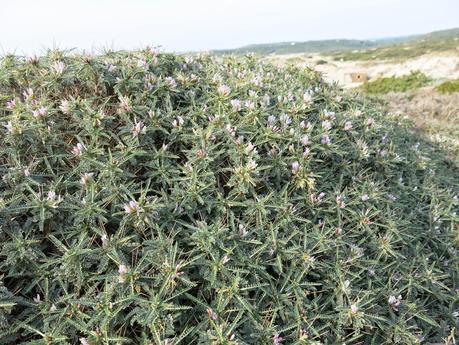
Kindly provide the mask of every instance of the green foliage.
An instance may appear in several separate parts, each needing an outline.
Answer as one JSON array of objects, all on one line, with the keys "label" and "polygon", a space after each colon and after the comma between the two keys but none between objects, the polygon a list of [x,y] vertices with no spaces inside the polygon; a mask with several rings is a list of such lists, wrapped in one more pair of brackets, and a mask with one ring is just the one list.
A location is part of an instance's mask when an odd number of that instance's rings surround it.
[{"label": "green foliage", "polygon": [[319,59],[316,63],[316,65],[323,65],[328,63],[328,61],[323,59]]},{"label": "green foliage", "polygon": [[372,94],[385,94],[391,92],[405,92],[417,89],[427,85],[431,82],[431,79],[421,72],[419,71],[413,71],[408,75],[398,77],[394,76],[390,77],[380,78],[372,81],[366,82],[362,85],[361,89],[365,92]]},{"label": "green foliage", "polygon": [[459,46],[459,28],[453,29],[437,31],[426,34],[371,40],[337,39],[327,40],[320,40],[300,42],[284,42],[247,45],[239,48],[213,51],[216,54],[242,54],[253,53],[262,55],[277,54],[281,55],[286,54],[319,53],[331,55],[336,60],[363,60],[386,59],[405,59],[417,57],[424,54],[432,52],[438,52],[455,51]]},{"label": "green foliage", "polygon": [[37,60],[6,55],[0,62],[0,175],[0,343],[42,344],[319,344],[363,343],[374,344],[408,344],[454,338],[458,310],[457,199],[457,170],[447,166],[439,150],[417,136],[406,122],[383,113],[360,96],[352,96],[326,84],[314,72],[293,67],[279,69],[250,57],[222,59],[206,56],[183,57],[147,49],[139,52],[110,52],[96,57],[52,51]]},{"label": "green foliage", "polygon": [[348,61],[361,60],[365,61],[370,60],[403,60],[415,58],[428,53],[449,52],[455,53],[459,46],[459,29],[453,29],[434,32],[428,34],[403,37],[394,40],[383,41],[385,40],[378,41],[379,45],[365,49],[355,50],[351,51],[345,50],[338,52],[332,54],[335,60],[343,60]]},{"label": "green foliage", "polygon": [[436,87],[436,90],[441,93],[452,93],[459,92],[459,79],[456,79],[452,80],[446,81]]},{"label": "green foliage", "polygon": [[239,55],[253,53],[262,55],[277,54],[317,53],[330,53],[340,51],[344,51],[360,49],[365,49],[377,46],[378,45],[375,41],[346,39],[333,39],[331,40],[321,40],[301,42],[281,42],[277,43],[255,44],[244,46],[239,48],[213,51],[217,54],[235,54]]}]

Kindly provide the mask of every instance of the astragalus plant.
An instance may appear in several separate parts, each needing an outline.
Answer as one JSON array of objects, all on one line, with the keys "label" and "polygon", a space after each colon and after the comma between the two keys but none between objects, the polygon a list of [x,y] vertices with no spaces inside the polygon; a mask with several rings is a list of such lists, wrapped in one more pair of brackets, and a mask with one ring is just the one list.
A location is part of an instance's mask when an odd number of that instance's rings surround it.
[{"label": "astragalus plant", "polygon": [[362,99],[324,83],[314,71],[294,68],[279,69],[252,58],[216,58],[206,55],[184,57],[148,49],[137,52],[110,52],[97,57],[53,51],[39,58],[3,57],[0,68],[0,198],[0,339],[1,343],[58,344],[412,344],[428,341],[455,341],[458,319],[458,285],[457,170],[444,160],[438,149],[421,139],[404,120],[387,115]]}]

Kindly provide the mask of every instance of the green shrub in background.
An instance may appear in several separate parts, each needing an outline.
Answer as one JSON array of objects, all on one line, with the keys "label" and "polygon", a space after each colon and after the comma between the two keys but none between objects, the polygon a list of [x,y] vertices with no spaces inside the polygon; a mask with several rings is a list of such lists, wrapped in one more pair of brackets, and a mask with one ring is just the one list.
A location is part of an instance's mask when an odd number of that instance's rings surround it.
[{"label": "green shrub in background", "polygon": [[5,55],[0,65],[0,175],[0,343],[59,344],[346,344],[409,344],[455,338],[458,320],[458,288],[457,171],[447,165],[438,150],[418,137],[406,122],[381,112],[359,96],[348,95],[324,83],[314,72],[293,67],[279,69],[250,57],[217,59],[210,56],[177,56],[148,49],[138,52],[110,52],[98,57],[52,51],[37,60]]},{"label": "green shrub in background", "polygon": [[427,85],[431,82],[431,78],[419,71],[414,71],[407,75],[396,77],[396,76],[381,78],[371,81],[364,83],[361,88],[364,92],[372,94],[385,94],[391,92],[405,92],[417,89]]},{"label": "green shrub in background", "polygon": [[459,79],[456,79],[452,80],[446,81],[436,87],[436,90],[441,93],[452,93],[459,92]]}]

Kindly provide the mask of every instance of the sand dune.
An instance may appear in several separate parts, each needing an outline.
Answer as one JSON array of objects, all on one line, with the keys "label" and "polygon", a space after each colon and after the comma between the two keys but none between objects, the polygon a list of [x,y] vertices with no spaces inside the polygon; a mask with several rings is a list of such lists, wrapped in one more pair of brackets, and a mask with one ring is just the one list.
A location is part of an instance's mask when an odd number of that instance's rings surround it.
[{"label": "sand dune", "polygon": [[[427,54],[416,58],[403,61],[335,61],[329,57],[316,54],[313,55],[297,54],[270,56],[266,59],[282,65],[294,60],[296,64],[313,67],[317,70],[323,73],[325,80],[330,82],[334,81],[345,87],[353,87],[359,85],[351,80],[350,73],[363,73],[367,75],[370,80],[381,77],[406,75],[415,70],[419,70],[436,80],[440,80],[459,78],[459,52],[456,54],[451,53],[445,54]],[[323,64],[317,64],[320,60]]]}]

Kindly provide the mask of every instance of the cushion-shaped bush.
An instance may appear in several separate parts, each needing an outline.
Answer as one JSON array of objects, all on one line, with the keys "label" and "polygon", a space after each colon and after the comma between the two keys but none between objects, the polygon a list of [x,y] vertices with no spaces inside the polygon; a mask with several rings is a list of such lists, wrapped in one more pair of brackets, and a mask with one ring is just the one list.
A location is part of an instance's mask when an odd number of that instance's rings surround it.
[{"label": "cushion-shaped bush", "polygon": [[280,69],[250,57],[175,56],[148,49],[138,52],[108,52],[97,57],[53,51],[40,58],[2,57],[0,69],[0,174],[0,342],[42,344],[262,344],[413,343],[454,338],[458,320],[458,286],[457,169],[442,158],[442,153],[414,132],[407,121],[387,113],[360,97],[324,83],[316,72],[292,67]]}]

